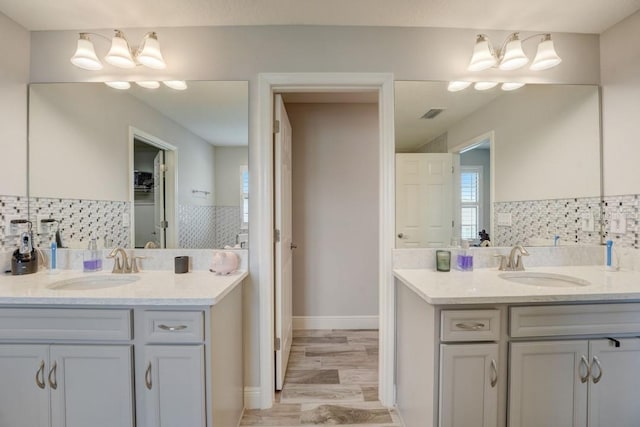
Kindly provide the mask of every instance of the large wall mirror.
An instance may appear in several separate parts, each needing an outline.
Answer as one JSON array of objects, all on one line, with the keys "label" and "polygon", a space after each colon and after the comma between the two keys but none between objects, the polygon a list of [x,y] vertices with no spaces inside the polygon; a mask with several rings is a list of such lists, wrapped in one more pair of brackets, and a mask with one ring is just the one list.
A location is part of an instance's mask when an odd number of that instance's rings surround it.
[{"label": "large wall mirror", "polygon": [[[30,216],[38,235],[36,240],[45,241],[59,226],[65,247],[85,248],[89,239],[94,236],[106,247],[118,246],[144,248],[204,248],[247,247],[248,238],[248,83],[244,81],[188,81],[186,90],[176,90],[163,86],[154,90],[133,85],[129,90],[116,90],[102,83],[76,83],[32,84],[29,89],[29,176]],[[55,219],[52,224],[41,219]]]},{"label": "large wall mirror", "polygon": [[502,91],[499,86],[483,92],[470,87],[458,92],[449,92],[447,82],[397,81],[395,86],[396,174],[396,247],[434,247],[456,245],[462,240],[470,240],[472,245],[510,246],[515,244],[536,245],[600,244],[601,147],[599,90],[597,86],[573,85],[528,84],[514,91]]}]

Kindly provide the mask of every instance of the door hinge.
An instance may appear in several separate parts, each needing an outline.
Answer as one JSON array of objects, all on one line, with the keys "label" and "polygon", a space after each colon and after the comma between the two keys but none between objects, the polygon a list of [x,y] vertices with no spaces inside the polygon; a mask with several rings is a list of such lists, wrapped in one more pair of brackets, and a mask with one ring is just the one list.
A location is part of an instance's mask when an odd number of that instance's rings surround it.
[{"label": "door hinge", "polygon": [[455,226],[454,220],[451,221],[452,227],[453,229]]},{"label": "door hinge", "polygon": [[280,121],[278,120],[274,120],[273,127],[273,133],[275,134],[280,132]]},{"label": "door hinge", "polygon": [[161,164],[160,167],[160,171],[164,173],[167,172],[168,168],[166,164]]},{"label": "door hinge", "polygon": [[274,342],[275,351],[280,351],[281,349],[281,339],[279,338],[275,338],[275,344]]},{"label": "door hinge", "polygon": [[452,166],[451,168],[451,172],[453,175],[454,171],[454,166]]},{"label": "door hinge", "polygon": [[164,220],[165,221],[160,221],[159,227],[164,229],[168,228],[168,221]]},{"label": "door hinge", "polygon": [[275,242],[280,242],[280,231],[279,229],[275,229],[274,232],[274,238]]}]

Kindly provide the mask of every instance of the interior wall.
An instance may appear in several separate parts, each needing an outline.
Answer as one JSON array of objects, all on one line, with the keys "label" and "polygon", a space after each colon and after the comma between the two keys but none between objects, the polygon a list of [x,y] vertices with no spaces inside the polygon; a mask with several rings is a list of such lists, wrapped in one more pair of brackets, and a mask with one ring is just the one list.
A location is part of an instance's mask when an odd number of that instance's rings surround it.
[{"label": "interior wall", "polygon": [[[32,85],[30,97],[30,192],[32,196],[77,199],[124,201],[129,200],[129,125],[178,147],[178,199],[180,204],[212,205],[213,194],[205,198],[194,198],[191,190],[195,188],[212,192],[214,183],[214,153],[211,145],[132,96],[101,84],[85,85],[60,84],[56,85]],[[49,173],[55,173],[56,180],[48,179]],[[55,143],[64,140],[64,145]],[[81,157],[84,162],[76,162]],[[105,187],[104,182],[111,183]]]},{"label": "interior wall", "polygon": [[[556,86],[549,88],[541,84],[533,91],[526,86],[515,92],[500,97],[447,130],[449,149],[490,131],[494,131],[495,202],[589,197],[600,196],[600,139],[598,90],[591,86]],[[519,111],[516,118],[512,111]],[[570,167],[571,176],[566,176]],[[497,124],[489,128],[488,123]]]},{"label": "interior wall", "polygon": [[491,204],[490,198],[491,196],[490,166],[491,168],[490,157],[490,150],[484,149],[474,149],[460,155],[460,166],[482,166],[482,217],[482,222],[479,231],[484,229],[490,234],[490,226]]},{"label": "interior wall", "polygon": [[220,206],[241,206],[241,193],[240,166],[246,166],[248,162],[248,147],[237,147],[215,146],[215,205]]},{"label": "interior wall", "polygon": [[[133,70],[124,70],[108,67],[98,75],[75,68],[68,61],[77,40],[77,31],[44,31],[31,33],[31,82],[47,82],[163,78],[194,80],[249,80],[250,189],[263,188],[259,178],[261,148],[264,142],[260,140],[258,73],[274,72],[370,72],[393,72],[396,80],[424,80],[501,79],[506,75],[497,69],[471,74],[466,69],[476,34],[482,32],[497,40],[502,40],[510,32],[469,29],[295,26],[244,26],[240,27],[188,27],[164,28],[159,32],[164,56],[169,66],[164,72],[139,67]],[[554,33],[554,44],[563,57],[563,65],[543,72],[532,72],[525,68],[508,73],[511,80],[535,82],[598,84],[600,79],[598,35]],[[250,258],[250,278],[245,290],[245,385],[249,387],[260,385],[259,342],[260,263],[270,261],[254,251]],[[262,215],[259,195],[254,191],[250,200],[250,220],[251,248],[261,247],[264,231],[255,227]],[[125,29],[128,36],[134,39],[142,37],[146,29]]]},{"label": "interior wall", "polygon": [[2,122],[0,129],[0,142],[2,146],[2,165],[0,169],[0,195],[26,196],[27,192],[27,85],[29,81],[30,53],[30,33],[25,29],[0,12],[0,115]]},{"label": "interior wall", "polygon": [[293,253],[293,316],[350,316],[378,314],[378,183],[379,179],[378,126],[378,104],[287,104],[286,108],[292,125],[293,240],[298,247]]},{"label": "interior wall", "polygon": [[640,159],[640,145],[637,141],[640,134],[640,122],[638,118],[640,91],[640,50],[637,42],[640,38],[640,10],[619,23],[602,34],[600,39],[601,47],[602,107],[603,129],[603,145],[604,195],[640,194],[640,181],[634,173],[638,168],[638,159]]}]

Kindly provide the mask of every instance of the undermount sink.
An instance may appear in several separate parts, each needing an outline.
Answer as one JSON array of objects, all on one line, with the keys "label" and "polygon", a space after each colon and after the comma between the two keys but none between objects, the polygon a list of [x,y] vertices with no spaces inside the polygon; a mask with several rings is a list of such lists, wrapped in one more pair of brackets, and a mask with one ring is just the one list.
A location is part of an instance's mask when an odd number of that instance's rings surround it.
[{"label": "undermount sink", "polygon": [[521,272],[508,272],[499,274],[499,277],[516,283],[534,286],[551,287],[567,287],[586,286],[590,285],[590,282],[576,277],[561,274],[537,272],[531,272],[523,271]]},{"label": "undermount sink", "polygon": [[57,281],[47,286],[49,289],[58,290],[89,290],[102,289],[121,286],[133,283],[139,280],[141,277],[130,275],[123,275],[111,274],[109,275],[101,275],[81,277]]}]

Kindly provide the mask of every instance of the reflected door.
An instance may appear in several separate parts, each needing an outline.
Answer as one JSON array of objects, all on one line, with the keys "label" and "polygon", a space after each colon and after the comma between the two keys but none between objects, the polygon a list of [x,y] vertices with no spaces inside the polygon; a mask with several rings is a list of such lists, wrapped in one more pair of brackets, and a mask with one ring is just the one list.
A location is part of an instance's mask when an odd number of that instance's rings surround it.
[{"label": "reflected door", "polygon": [[167,224],[165,216],[165,208],[164,195],[165,182],[164,175],[165,170],[164,157],[164,151],[160,150],[154,158],[154,225],[156,238],[160,248],[166,248],[166,232]]},{"label": "reflected door", "polygon": [[411,154],[396,154],[396,248],[433,247],[445,247],[450,245],[453,227],[453,158],[452,154],[411,153]]}]

